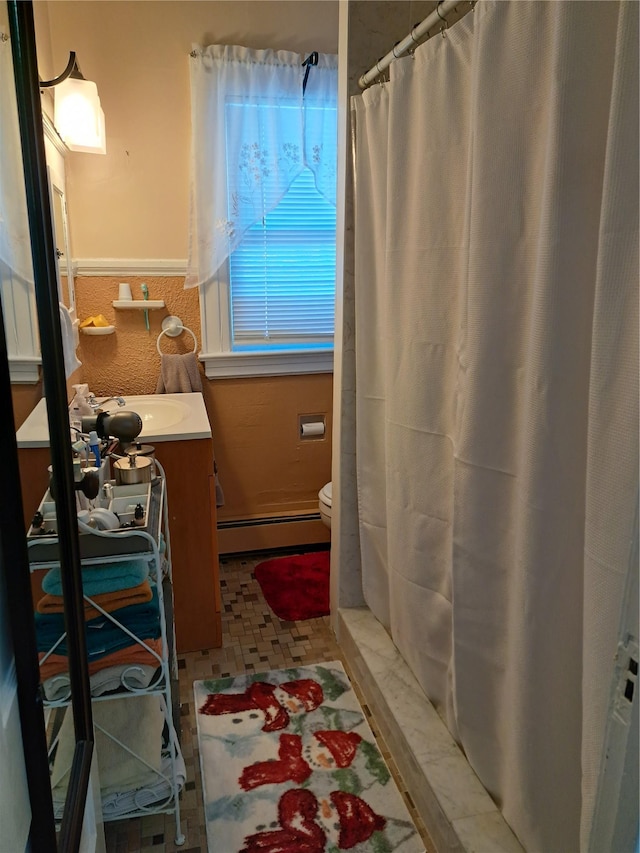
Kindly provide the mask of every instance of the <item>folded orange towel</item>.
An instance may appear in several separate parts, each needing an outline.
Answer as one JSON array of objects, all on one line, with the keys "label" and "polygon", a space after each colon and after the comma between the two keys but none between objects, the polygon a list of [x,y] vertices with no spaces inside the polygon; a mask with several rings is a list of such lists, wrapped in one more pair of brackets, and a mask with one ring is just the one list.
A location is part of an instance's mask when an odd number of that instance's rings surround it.
[{"label": "folded orange towel", "polygon": [[[107,612],[112,612],[126,606],[149,602],[152,598],[152,590],[147,580],[137,586],[126,589],[103,593],[92,596],[91,601],[98,605]],[[60,613],[64,611],[63,596],[45,594],[37,603],[36,608],[39,613]],[[84,617],[86,621],[100,616],[102,614],[85,599],[84,604]]]},{"label": "folded orange towel", "polygon": [[[125,648],[107,655],[88,665],[89,676],[107,667],[123,664],[145,664],[159,667],[160,662],[150,651],[139,644],[133,644]],[[40,665],[40,677],[41,681],[68,671],[69,667],[68,657],[60,655],[52,654]],[[144,641],[146,645],[160,656],[162,655],[162,639],[148,639]],[[43,661],[44,653],[39,653],[39,660]]]}]

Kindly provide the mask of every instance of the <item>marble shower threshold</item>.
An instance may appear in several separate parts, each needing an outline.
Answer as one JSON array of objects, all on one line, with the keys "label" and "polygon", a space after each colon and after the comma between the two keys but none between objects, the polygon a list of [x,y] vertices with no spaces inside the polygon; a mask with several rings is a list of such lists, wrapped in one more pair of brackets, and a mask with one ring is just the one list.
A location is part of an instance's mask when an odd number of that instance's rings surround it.
[{"label": "marble shower threshold", "polygon": [[408,791],[439,853],[525,853],[523,848],[482,785],[437,713],[425,695],[384,628],[367,607],[339,609],[338,641],[347,663],[370,707],[383,736],[408,787]]}]

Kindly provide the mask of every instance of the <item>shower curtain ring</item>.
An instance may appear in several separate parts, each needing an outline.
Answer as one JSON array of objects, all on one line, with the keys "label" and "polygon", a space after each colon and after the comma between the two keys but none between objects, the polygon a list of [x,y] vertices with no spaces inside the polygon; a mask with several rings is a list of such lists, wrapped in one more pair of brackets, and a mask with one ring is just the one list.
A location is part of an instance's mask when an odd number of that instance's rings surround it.
[{"label": "shower curtain ring", "polygon": [[[448,21],[441,15],[439,11],[439,7],[440,3],[436,7],[436,11],[443,24],[440,29],[440,32],[443,38],[446,38],[446,32],[445,32],[448,27]],[[441,3],[444,0],[440,0]]]},{"label": "shower curtain ring", "polygon": [[396,48],[400,42],[398,40],[394,45],[392,49],[392,51],[393,57],[397,59],[402,54],[396,54]]}]

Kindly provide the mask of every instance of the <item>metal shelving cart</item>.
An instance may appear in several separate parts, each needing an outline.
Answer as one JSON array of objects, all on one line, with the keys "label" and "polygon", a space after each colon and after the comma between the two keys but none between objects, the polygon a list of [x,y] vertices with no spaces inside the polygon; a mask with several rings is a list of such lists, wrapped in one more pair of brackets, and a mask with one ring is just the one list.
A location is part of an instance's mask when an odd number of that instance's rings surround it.
[{"label": "metal shelving cart", "polygon": [[[107,703],[126,698],[131,700],[132,721],[136,712],[135,699],[142,696],[156,696],[163,718],[161,742],[158,746],[159,762],[153,764],[95,720],[95,729],[124,753],[125,757],[137,761],[150,781],[132,790],[102,794],[103,821],[117,820],[157,813],[175,813],[177,846],[184,844],[185,838],[181,831],[179,794],[185,780],[184,762],[174,724],[179,705],[177,698],[177,664],[172,613],[173,599],[171,580],[171,550],[164,469],[156,462],[159,474],[150,486],[145,527],[106,531],[95,529],[79,521],[81,562],[83,574],[94,568],[117,566],[133,559],[147,564],[149,582],[153,590],[152,604],[157,601],[160,649],[146,637],[141,637],[118,618],[123,609],[107,611],[90,595],[84,594],[85,606],[91,606],[99,615],[96,619],[111,631],[122,632],[121,642],[133,649],[139,648],[147,666],[153,661],[153,674],[148,684],[142,684],[138,677],[142,668],[135,661],[118,667],[118,686],[101,695],[92,695],[92,704]],[[53,768],[63,715],[69,712],[71,694],[67,675],[61,673],[43,680],[51,763]],[[28,549],[31,572],[59,566],[57,535],[33,534],[30,530]],[[63,630],[40,656],[40,667],[64,652],[66,634]],[[64,803],[59,803],[54,794],[55,819],[60,819]],[[110,714],[93,714],[103,719]]]}]

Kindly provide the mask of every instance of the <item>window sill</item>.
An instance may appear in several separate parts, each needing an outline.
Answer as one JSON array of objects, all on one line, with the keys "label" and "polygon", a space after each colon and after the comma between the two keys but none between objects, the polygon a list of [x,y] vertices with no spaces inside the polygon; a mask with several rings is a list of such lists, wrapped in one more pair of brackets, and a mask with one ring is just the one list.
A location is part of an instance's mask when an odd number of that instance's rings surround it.
[{"label": "window sill", "polygon": [[333,373],[333,351],[321,350],[321,351],[257,353],[240,352],[236,353],[201,353],[199,358],[204,364],[207,378],[222,378],[324,373]]}]

